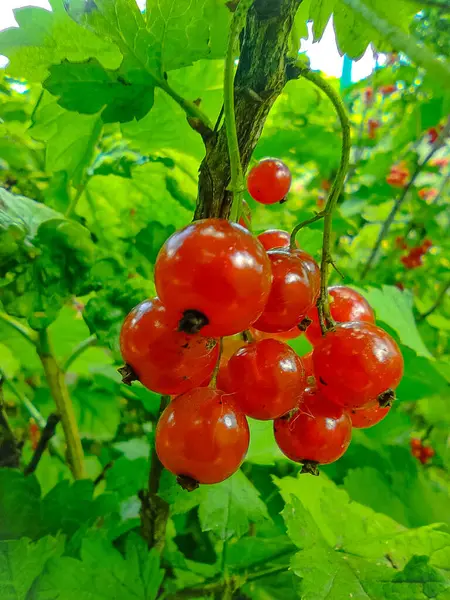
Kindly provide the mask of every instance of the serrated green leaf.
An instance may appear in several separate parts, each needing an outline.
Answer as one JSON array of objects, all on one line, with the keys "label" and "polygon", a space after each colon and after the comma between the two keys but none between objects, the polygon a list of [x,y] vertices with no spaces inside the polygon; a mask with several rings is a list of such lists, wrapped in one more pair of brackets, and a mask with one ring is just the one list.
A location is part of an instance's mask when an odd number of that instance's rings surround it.
[{"label": "serrated green leaf", "polygon": [[67,111],[57,104],[57,100],[48,93],[44,92],[33,115],[33,123],[30,133],[33,138],[46,143],[45,160],[47,172],[54,173],[64,171],[74,184],[79,184],[83,176],[85,170],[91,162],[96,144],[101,132],[102,122],[98,114],[84,115]]},{"label": "serrated green leaf", "polygon": [[44,88],[54,96],[58,96],[58,104],[67,110],[90,115],[100,113],[103,123],[123,122],[142,119],[153,106],[154,98],[154,86],[148,80],[146,74],[135,69],[128,70],[123,63],[117,71],[105,70],[96,59],[91,59],[82,63],[73,63],[65,62],[50,67],[50,74],[43,84]]},{"label": "serrated green leaf", "polygon": [[423,342],[417,329],[412,311],[413,305],[413,300],[411,294],[407,291],[402,291],[394,286],[383,285],[381,289],[369,287],[362,292],[364,296],[375,311],[377,320],[387,323],[397,334],[402,343],[415,351],[420,355],[429,358],[431,357],[430,353]]},{"label": "serrated green leaf", "polygon": [[95,439],[104,441],[113,439],[115,435],[120,422],[120,410],[118,392],[118,386],[114,389],[104,386],[101,380],[95,379],[92,381],[80,379],[77,383],[75,388],[70,391],[73,399],[75,412],[80,431],[81,437],[89,439]]},{"label": "serrated green leaf", "polygon": [[95,56],[105,68],[118,68],[122,58],[118,48],[90,30],[80,27],[64,12],[62,0],[53,0],[53,12],[36,7],[26,7],[15,10],[15,16],[20,28],[11,28],[0,32],[0,53],[5,55],[9,58],[8,73],[16,77],[26,79],[33,82],[40,82],[45,76],[50,65],[58,63],[65,59],[73,61],[82,61]]},{"label": "serrated green leaf", "polygon": [[0,541],[0,597],[4,600],[27,600],[30,596],[34,581],[39,578],[47,562],[50,558],[54,559],[62,554],[64,547],[63,539],[46,537],[34,542],[26,538],[18,540]]},{"label": "serrated green leaf", "polygon": [[83,541],[81,551],[81,560],[65,557],[52,559],[48,561],[43,573],[36,583],[33,590],[37,596],[43,600],[50,600],[57,593],[66,600],[76,600],[81,597],[87,600],[95,600],[99,598],[108,598],[112,600],[156,600],[164,572],[160,569],[158,553],[154,550],[149,551],[143,540],[134,535],[127,545],[125,558],[109,543],[100,538],[91,536]]},{"label": "serrated green leaf", "polygon": [[251,522],[260,523],[268,518],[267,508],[260,498],[256,489],[240,470],[226,480],[213,486],[204,486],[200,487],[201,497],[199,512],[199,517],[203,531],[211,531],[224,540],[234,536],[242,536],[247,532]]}]

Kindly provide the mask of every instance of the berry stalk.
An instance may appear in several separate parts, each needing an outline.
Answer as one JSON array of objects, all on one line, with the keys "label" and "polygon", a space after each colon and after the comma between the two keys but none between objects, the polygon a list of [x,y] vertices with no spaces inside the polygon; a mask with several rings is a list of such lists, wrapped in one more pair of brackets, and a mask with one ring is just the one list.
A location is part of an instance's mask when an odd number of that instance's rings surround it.
[{"label": "berry stalk", "polygon": [[301,75],[310,81],[325,93],[332,103],[338,115],[342,130],[342,149],[340,165],[334,181],[323,213],[324,223],[321,268],[321,280],[320,293],[317,305],[322,333],[326,332],[334,323],[330,310],[327,290],[329,274],[329,267],[334,264],[330,251],[333,213],[340,195],[342,191],[349,166],[351,142],[351,130],[350,121],[345,106],[338,92],[325,80],[318,74],[307,69],[301,68]]},{"label": "berry stalk", "polygon": [[231,179],[230,188],[233,198],[231,213],[231,219],[238,221],[241,212],[243,193],[245,184],[240,154],[235,115],[234,80],[235,76],[235,52],[239,39],[240,33],[244,26],[247,13],[254,0],[240,0],[240,1],[233,15],[229,33],[227,49],[225,61],[224,80],[224,116],[230,165]]}]

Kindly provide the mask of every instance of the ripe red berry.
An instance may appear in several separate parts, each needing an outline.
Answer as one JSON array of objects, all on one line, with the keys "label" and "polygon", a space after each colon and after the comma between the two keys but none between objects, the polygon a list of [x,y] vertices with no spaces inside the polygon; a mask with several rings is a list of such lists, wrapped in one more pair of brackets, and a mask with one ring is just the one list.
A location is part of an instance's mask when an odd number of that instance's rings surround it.
[{"label": "ripe red berry", "polygon": [[247,179],[247,189],[253,199],[263,204],[273,204],[282,201],[289,191],[291,183],[291,174],[289,168],[279,159],[268,158],[261,161],[250,170]]},{"label": "ripe red berry", "polygon": [[394,84],[387,84],[389,85],[380,86],[379,90],[381,94],[385,96],[389,95],[393,93],[397,90],[397,86]]},{"label": "ripe red berry", "polygon": [[412,450],[417,449],[421,450],[422,446],[422,440],[419,438],[412,438],[410,442],[411,448]]},{"label": "ripe red berry", "polygon": [[270,262],[262,245],[245,228],[224,219],[205,219],[193,223],[173,234],[165,243],[158,255],[155,267],[155,283],[158,294],[170,313],[181,319],[180,328],[190,333],[202,331],[202,335],[221,336],[234,334],[243,331],[260,316],[268,298],[271,284],[271,271]]},{"label": "ripe red berry", "polygon": [[302,251],[292,251],[281,249],[267,251],[272,267],[273,281],[269,297],[263,312],[260,317],[253,325],[255,329],[267,332],[282,332],[291,329],[300,323],[314,304],[318,295],[316,275],[312,273],[310,261],[315,262],[308,254],[308,260],[304,259]]},{"label": "ripe red berry", "polygon": [[246,415],[256,419],[264,420],[273,419],[284,414],[296,406],[302,395],[306,383],[304,370],[301,360],[287,344],[275,339],[267,339],[252,343],[238,350],[231,358],[228,364],[230,391],[234,393],[236,403]]},{"label": "ripe red berry", "polygon": [[439,132],[437,128],[436,127],[432,127],[428,129],[428,140],[430,144],[434,144],[437,140],[439,136]]},{"label": "ripe red berry", "polygon": [[211,377],[218,358],[219,348],[216,340],[198,335],[190,335],[177,331],[177,319],[169,315],[165,307],[158,298],[146,300],[138,305],[128,314],[121,329],[120,342],[122,357],[133,370],[141,383],[146,387],[158,393],[172,395],[182,393],[199,385]]},{"label": "ripe red berry", "polygon": [[[336,322],[362,321],[375,323],[375,316],[373,310],[363,296],[351,288],[344,286],[333,286],[328,289],[330,300],[330,307],[331,315]],[[312,307],[307,315],[312,321],[306,330],[306,336],[310,343],[314,345],[321,341],[322,336],[320,326],[318,311],[316,307]]]},{"label": "ripe red berry", "polygon": [[351,408],[360,408],[375,402],[380,395],[397,387],[402,377],[404,364],[402,355],[396,343],[389,334],[372,323],[362,322],[339,323],[335,328],[327,333],[315,347],[313,353],[313,364],[317,382],[324,396],[339,405]]},{"label": "ripe red berry", "polygon": [[326,464],[336,461],[344,454],[350,444],[352,427],[350,417],[342,408],[330,402],[316,388],[307,388],[302,400],[296,409],[274,421],[274,431],[275,439],[280,449],[287,457],[296,462]]},{"label": "ripe red berry", "polygon": [[312,356],[313,352],[312,351],[302,356],[301,357],[302,362],[305,370],[305,374],[308,386],[315,386],[315,378],[313,364]]},{"label": "ripe red berry", "polygon": [[277,248],[289,248],[290,242],[290,235],[287,231],[275,229],[271,229],[261,233],[257,236],[259,240],[266,250],[269,250]]},{"label": "ripe red berry", "polygon": [[249,443],[249,430],[246,418],[225,392],[208,388],[196,388],[174,399],[164,411],[157,425],[155,439],[156,451],[161,462],[168,470],[180,477],[188,477],[202,484],[211,484],[220,482],[232,475],[241,465],[245,457]]},{"label": "ripe red berry", "polygon": [[429,446],[422,446],[419,459],[422,464],[426,464],[435,454],[435,453],[434,449]]},{"label": "ripe red berry", "polygon": [[377,403],[376,403],[366,408],[348,410],[354,428],[369,428],[377,424],[384,419],[390,410],[391,406],[382,407]]}]

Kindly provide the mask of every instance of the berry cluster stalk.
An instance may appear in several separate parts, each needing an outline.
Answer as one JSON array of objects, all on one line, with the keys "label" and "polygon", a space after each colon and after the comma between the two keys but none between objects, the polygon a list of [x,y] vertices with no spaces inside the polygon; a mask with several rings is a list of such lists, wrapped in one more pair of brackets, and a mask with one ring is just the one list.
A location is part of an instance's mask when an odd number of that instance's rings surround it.
[{"label": "berry cluster stalk", "polygon": [[328,329],[335,325],[330,312],[327,290],[330,264],[334,266],[330,248],[331,242],[333,212],[342,191],[349,166],[351,143],[351,132],[350,121],[344,104],[338,92],[325,80],[318,74],[306,69],[302,69],[300,74],[313,83],[325,93],[331,101],[339,117],[342,130],[342,149],[340,165],[334,181],[324,210],[314,218],[310,220],[312,222],[323,216],[324,222],[321,268],[321,284],[320,293],[317,305],[322,333],[326,333]]},{"label": "berry cluster stalk", "polygon": [[235,54],[239,39],[240,33],[245,25],[245,21],[248,10],[252,4],[254,0],[240,0],[240,1],[233,15],[229,33],[224,72],[224,117],[226,130],[231,176],[230,189],[233,196],[233,200],[231,212],[231,220],[238,220],[241,212],[243,192],[244,190],[244,176],[241,161],[235,115],[234,83],[235,73]]}]

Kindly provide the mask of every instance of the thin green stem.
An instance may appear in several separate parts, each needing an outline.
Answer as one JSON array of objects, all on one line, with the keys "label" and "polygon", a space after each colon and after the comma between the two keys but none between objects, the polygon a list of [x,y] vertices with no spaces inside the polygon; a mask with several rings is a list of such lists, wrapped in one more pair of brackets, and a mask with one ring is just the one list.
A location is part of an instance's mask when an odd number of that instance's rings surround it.
[{"label": "thin green stem", "polygon": [[84,477],[84,458],[78,426],[76,421],[74,409],[65,380],[64,374],[56,360],[51,345],[47,330],[45,329],[39,332],[37,351],[43,367],[50,390],[52,396],[55,402],[62,424],[66,442],[70,466],[75,479],[80,479]]},{"label": "thin green stem", "polygon": [[19,333],[32,344],[36,347],[37,339],[37,334],[32,330],[15,319],[7,314],[0,311],[0,320],[4,322],[14,329]]},{"label": "thin green stem", "polygon": [[364,279],[372,267],[381,246],[382,242],[388,233],[391,226],[399,210],[403,204],[420,173],[434,155],[442,146],[442,142],[448,134],[450,129],[450,118],[447,125],[441,133],[437,141],[422,161],[423,162],[418,163],[409,182],[395,202],[387,218],[384,222],[381,228],[377,239],[369,257],[362,270],[361,275],[361,279]]},{"label": "thin green stem", "polygon": [[242,168],[237,130],[235,116],[235,99],[234,94],[235,62],[236,50],[238,43],[240,33],[244,27],[246,15],[254,0],[240,0],[240,1],[233,15],[229,33],[224,72],[224,119],[225,123],[230,164],[230,175],[231,179],[229,188],[233,196],[233,200],[230,219],[238,221],[241,211],[244,186],[244,176]]},{"label": "thin green stem", "polygon": [[78,202],[80,199],[85,189],[86,185],[86,183],[82,183],[77,187],[76,192],[72,199],[71,200],[69,205],[65,213],[65,217],[68,218],[72,217],[72,216],[76,209]]},{"label": "thin green stem", "polygon": [[[5,384],[24,407],[42,431],[45,428],[47,421],[34,405],[25,395],[21,394],[13,382],[4,375],[0,369],[0,376]],[[53,454],[64,464],[66,464],[62,450],[56,438],[51,438],[49,445]]]},{"label": "thin green stem", "polygon": [[330,311],[328,297],[328,287],[329,268],[333,263],[330,248],[331,244],[332,224],[333,213],[343,188],[349,165],[351,142],[351,125],[345,106],[338,92],[325,80],[319,74],[306,69],[302,68],[301,75],[310,81],[326,94],[334,106],[340,120],[342,131],[342,147],[340,165],[334,181],[323,213],[324,223],[321,268],[321,278],[320,293],[317,305],[322,333],[326,332],[334,323]]},{"label": "thin green stem", "polygon": [[290,239],[290,248],[291,250],[295,249],[296,245],[296,236],[299,231],[305,227],[325,217],[325,211],[321,211],[314,216],[298,224],[292,231]]},{"label": "thin green stem", "polygon": [[97,343],[97,339],[96,335],[92,335],[87,338],[79,343],[72,351],[65,361],[62,367],[62,371],[65,373],[76,359],[87,349],[93,346]]},{"label": "thin green stem", "polygon": [[158,80],[157,85],[169,95],[185,112],[188,117],[200,120],[208,129],[213,130],[214,126],[206,114],[196,104],[185,99],[170,86],[167,80]]},{"label": "thin green stem", "polygon": [[432,314],[442,303],[446,295],[450,288],[450,280],[446,281],[442,287],[434,304],[424,313],[419,316],[418,321],[422,321]]}]

